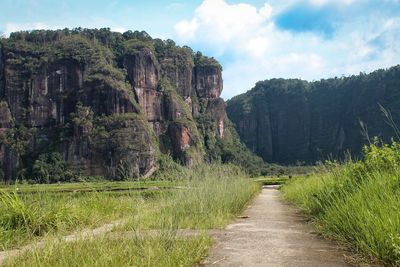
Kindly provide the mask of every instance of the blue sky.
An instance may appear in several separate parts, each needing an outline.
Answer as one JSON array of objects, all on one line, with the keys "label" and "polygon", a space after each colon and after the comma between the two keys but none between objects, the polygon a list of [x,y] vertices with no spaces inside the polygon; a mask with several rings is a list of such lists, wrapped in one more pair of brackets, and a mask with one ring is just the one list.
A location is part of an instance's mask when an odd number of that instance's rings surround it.
[{"label": "blue sky", "polygon": [[53,29],[69,27],[87,27],[92,28],[109,27],[115,31],[136,30],[145,30],[154,37],[174,39],[179,45],[188,45],[218,59],[223,64],[224,88],[223,97],[226,99],[248,90],[259,80],[276,77],[293,78],[301,78],[309,80],[368,72],[380,68],[386,68],[400,63],[400,0],[216,0],[170,1],[160,0],[148,1],[126,0],[2,0],[0,11],[0,31],[6,35],[13,31],[37,29]]}]

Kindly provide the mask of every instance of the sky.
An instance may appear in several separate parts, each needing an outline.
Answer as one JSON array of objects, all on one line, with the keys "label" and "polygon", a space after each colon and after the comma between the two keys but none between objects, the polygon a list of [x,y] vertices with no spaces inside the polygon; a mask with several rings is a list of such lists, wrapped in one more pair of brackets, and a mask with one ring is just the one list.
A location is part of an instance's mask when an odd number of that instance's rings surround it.
[{"label": "sky", "polygon": [[173,39],[178,45],[187,45],[202,52],[219,60],[223,67],[224,90],[221,97],[227,99],[251,89],[257,81],[273,78],[299,78],[312,81],[323,78],[347,76],[400,64],[400,0],[213,0],[176,0],[170,1],[160,0],[1,0],[0,9],[0,30],[6,37],[10,32],[22,30],[71,28],[76,27],[97,28],[108,27],[115,31],[144,30],[154,38]]}]

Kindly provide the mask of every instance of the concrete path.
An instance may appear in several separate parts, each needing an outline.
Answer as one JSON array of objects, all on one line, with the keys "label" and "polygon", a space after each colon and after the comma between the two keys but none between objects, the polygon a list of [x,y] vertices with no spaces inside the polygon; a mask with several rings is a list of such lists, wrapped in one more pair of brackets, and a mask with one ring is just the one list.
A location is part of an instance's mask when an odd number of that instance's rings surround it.
[{"label": "concrete path", "polygon": [[327,266],[352,266],[345,262],[344,257],[345,252],[330,242],[321,238],[313,232],[311,226],[306,222],[305,218],[298,209],[290,205],[286,204],[280,200],[280,192],[274,188],[264,188],[261,193],[243,215],[242,219],[238,219],[232,224],[227,227],[225,231],[215,234],[216,244],[210,253],[210,256],[203,261],[202,266],[244,267],[271,266],[294,266],[298,267],[305,266],[314,266],[318,267]]}]

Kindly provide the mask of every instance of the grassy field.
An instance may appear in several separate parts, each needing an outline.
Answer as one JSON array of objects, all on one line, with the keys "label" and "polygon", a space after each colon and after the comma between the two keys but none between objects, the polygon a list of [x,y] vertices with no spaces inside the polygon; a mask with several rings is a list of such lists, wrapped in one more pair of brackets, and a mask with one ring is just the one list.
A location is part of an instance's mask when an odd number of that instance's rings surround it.
[{"label": "grassy field", "polygon": [[114,238],[108,235],[99,238],[93,239],[80,240],[73,243],[68,243],[56,241],[51,241],[43,248],[33,250],[18,258],[6,263],[6,266],[11,266],[42,267],[47,266],[51,267],[56,266],[62,267],[67,266],[102,266],[106,267],[113,266],[155,266],[164,267],[187,266],[193,266],[197,263],[205,256],[212,241],[208,236],[204,235],[188,238],[182,238],[171,235],[163,235],[159,237],[150,237],[142,238],[135,236],[124,238]]},{"label": "grassy field", "polygon": [[256,182],[261,184],[262,185],[280,185],[284,184],[291,179],[289,176],[283,176],[279,177],[259,177],[254,180]]},{"label": "grassy field", "polygon": [[400,266],[400,148],[399,144],[394,143],[390,145],[372,145],[364,150],[365,156],[363,161],[355,161],[349,160],[343,165],[333,163],[327,166],[327,172],[323,174],[317,174],[296,178],[287,183],[282,189],[283,194],[286,199],[302,207],[314,220],[319,231],[325,235],[343,242],[370,261],[376,261],[388,266]]},{"label": "grassy field", "polygon": [[[0,199],[0,241],[3,249],[17,247],[37,239],[45,238],[47,245],[43,248],[38,248],[7,262],[7,266],[77,266],[88,265],[113,266],[191,266],[203,256],[211,242],[210,238],[205,235],[183,238],[174,234],[176,229],[203,229],[222,228],[233,218],[242,212],[246,204],[260,190],[260,185],[251,180],[235,167],[226,165],[210,165],[183,171],[178,188],[161,190],[83,191],[75,184],[61,185],[69,188],[73,187],[75,191],[58,190],[58,185],[51,185],[48,191],[40,189],[40,193],[30,193],[29,186],[18,192],[3,190]],[[120,238],[106,236],[94,239],[80,240],[71,244],[60,241],[59,237],[81,228],[97,226],[123,218],[126,223],[117,227],[113,233],[122,233]],[[142,229],[156,229],[162,234],[155,236],[125,238],[123,232],[136,232]],[[86,188],[100,188],[98,184],[83,186]],[[163,187],[154,183],[148,187]],[[166,188],[170,188],[170,184],[163,184]]]},{"label": "grassy field", "polygon": [[64,234],[87,227],[91,228],[132,215],[138,202],[145,200],[151,201],[160,193],[160,189],[167,191],[178,183],[164,181],[124,182],[113,182],[109,182],[53,184],[37,184],[31,185],[27,184],[3,185],[0,189],[0,249],[4,250],[20,246],[46,235]]},{"label": "grassy field", "polygon": [[106,191],[124,191],[157,188],[169,188],[180,184],[178,181],[160,181],[144,180],[142,181],[110,181],[88,182],[71,183],[49,184],[33,184],[19,183],[10,185],[8,184],[0,184],[0,190],[7,192],[11,192],[15,191],[19,193],[39,193],[43,192],[47,193],[54,192],[66,193],[71,192],[75,193],[78,192]]}]

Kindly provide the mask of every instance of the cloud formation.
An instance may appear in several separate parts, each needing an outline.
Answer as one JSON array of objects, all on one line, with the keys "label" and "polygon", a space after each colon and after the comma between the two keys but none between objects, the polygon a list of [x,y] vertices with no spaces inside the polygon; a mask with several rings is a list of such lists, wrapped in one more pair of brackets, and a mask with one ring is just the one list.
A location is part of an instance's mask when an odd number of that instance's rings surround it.
[{"label": "cloud formation", "polygon": [[5,24],[4,31],[4,33],[7,37],[10,33],[24,30],[45,29],[54,29],[54,27],[50,27],[50,26],[43,22],[29,23],[21,23],[9,22]]},{"label": "cloud formation", "polygon": [[228,98],[250,89],[257,81],[272,77],[301,78],[311,80],[334,76],[357,74],[361,71],[368,72],[378,68],[387,67],[400,63],[400,11],[399,3],[395,0],[382,0],[378,10],[376,1],[366,0],[299,0],[295,1],[273,0],[259,7],[244,3],[230,4],[223,0],[205,0],[197,8],[192,19],[179,21],[175,26],[176,37],[181,42],[206,51],[221,60],[224,66],[224,77],[225,83],[223,97]]}]

